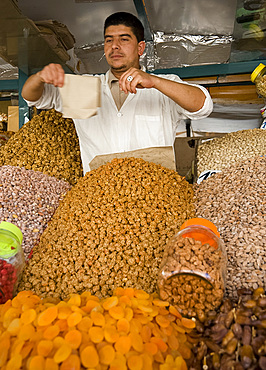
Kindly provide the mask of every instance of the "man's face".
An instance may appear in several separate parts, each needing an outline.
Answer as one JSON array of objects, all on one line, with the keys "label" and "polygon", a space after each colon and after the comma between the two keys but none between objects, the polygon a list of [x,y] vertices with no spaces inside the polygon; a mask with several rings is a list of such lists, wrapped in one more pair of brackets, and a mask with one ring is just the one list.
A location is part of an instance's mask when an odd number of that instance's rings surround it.
[{"label": "man's face", "polygon": [[133,33],[130,27],[122,25],[115,26],[110,26],[106,28],[105,35],[104,50],[107,61],[113,72],[122,73],[129,69],[131,67],[139,68],[139,56],[142,55],[145,47],[144,41],[138,42],[136,37]]}]

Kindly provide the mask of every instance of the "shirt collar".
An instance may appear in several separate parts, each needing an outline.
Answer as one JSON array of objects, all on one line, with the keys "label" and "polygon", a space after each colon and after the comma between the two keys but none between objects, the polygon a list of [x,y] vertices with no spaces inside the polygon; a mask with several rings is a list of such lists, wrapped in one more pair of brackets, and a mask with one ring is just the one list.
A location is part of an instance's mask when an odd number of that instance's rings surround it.
[{"label": "shirt collar", "polygon": [[118,80],[111,71],[112,70],[109,70],[108,79],[108,84],[111,89],[111,83],[114,82],[118,81]]}]

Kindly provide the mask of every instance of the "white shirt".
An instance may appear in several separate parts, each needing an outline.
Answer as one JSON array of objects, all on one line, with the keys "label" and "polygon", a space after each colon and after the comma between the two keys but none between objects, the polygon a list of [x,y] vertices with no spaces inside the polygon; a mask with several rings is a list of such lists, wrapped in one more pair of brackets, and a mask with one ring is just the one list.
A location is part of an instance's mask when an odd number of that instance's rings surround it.
[{"label": "white shirt", "polygon": [[[83,170],[84,174],[90,170],[89,164],[94,157],[98,155],[115,153],[151,147],[166,146],[173,146],[175,138],[177,126],[180,121],[187,118],[195,120],[207,117],[211,112],[213,108],[213,104],[207,89],[199,85],[194,85],[201,89],[206,96],[204,105],[199,111],[193,112],[186,111],[177,104],[171,99],[154,88],[150,89],[138,89],[136,94],[129,93],[122,107],[118,110],[111,93],[108,83],[109,70],[106,74],[98,75],[101,80],[102,91],[101,96],[101,106],[98,110],[96,115],[86,119],[73,119],[79,140]],[[49,109],[53,108],[62,113],[62,105],[59,90],[51,84],[45,84],[43,93],[41,97],[38,101],[32,102],[27,101],[29,106],[35,106],[39,109]],[[160,77],[179,82],[184,83],[177,75],[157,75]]]}]

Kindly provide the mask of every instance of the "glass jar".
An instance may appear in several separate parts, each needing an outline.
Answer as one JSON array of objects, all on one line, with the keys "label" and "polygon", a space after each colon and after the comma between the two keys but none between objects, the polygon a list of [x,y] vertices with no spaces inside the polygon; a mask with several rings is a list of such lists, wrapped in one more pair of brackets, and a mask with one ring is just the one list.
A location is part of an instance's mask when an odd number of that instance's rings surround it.
[{"label": "glass jar", "polygon": [[8,222],[2,221],[0,224],[0,304],[5,303],[8,299],[12,299],[15,295],[18,283],[25,263],[24,254],[21,245],[23,238],[22,232],[17,226],[13,224]]},{"label": "glass jar", "polygon": [[169,301],[183,316],[192,317],[197,317],[204,321],[205,313],[218,308],[222,302],[224,296],[226,280],[226,276],[227,258],[224,244],[216,227],[212,222],[203,218],[192,218],[184,223],[181,227],[179,232],[172,237],[166,247],[162,261],[158,277],[158,287],[160,298]]},{"label": "glass jar", "polygon": [[254,70],[251,74],[251,81],[256,84],[256,88],[258,95],[262,96],[262,97],[266,98],[266,66],[262,63],[260,63]]}]

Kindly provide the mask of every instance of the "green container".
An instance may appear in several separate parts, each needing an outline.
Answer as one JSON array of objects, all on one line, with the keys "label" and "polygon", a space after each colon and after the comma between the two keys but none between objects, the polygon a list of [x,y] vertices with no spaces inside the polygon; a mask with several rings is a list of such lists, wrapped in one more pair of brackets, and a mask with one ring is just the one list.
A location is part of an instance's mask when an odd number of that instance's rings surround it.
[{"label": "green container", "polygon": [[2,221],[0,224],[0,304],[5,303],[8,299],[12,299],[16,293],[16,291],[21,274],[25,264],[24,253],[22,249],[21,245],[23,238],[22,232],[17,226],[13,224],[8,222]]}]

